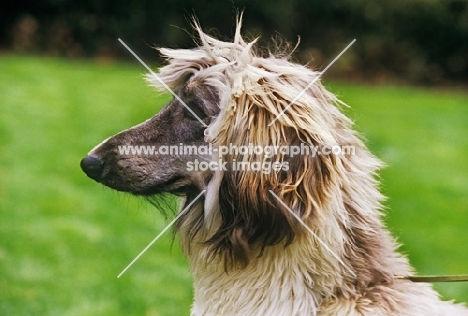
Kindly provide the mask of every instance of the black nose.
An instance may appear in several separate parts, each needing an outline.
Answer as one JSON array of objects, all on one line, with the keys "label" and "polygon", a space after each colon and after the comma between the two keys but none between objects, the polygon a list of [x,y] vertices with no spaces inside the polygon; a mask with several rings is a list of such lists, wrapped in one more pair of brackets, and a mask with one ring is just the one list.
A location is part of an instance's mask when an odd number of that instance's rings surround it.
[{"label": "black nose", "polygon": [[89,155],[84,158],[81,161],[80,165],[83,171],[85,172],[87,176],[99,182],[102,176],[102,174],[104,167],[104,162],[98,157],[94,155]]}]

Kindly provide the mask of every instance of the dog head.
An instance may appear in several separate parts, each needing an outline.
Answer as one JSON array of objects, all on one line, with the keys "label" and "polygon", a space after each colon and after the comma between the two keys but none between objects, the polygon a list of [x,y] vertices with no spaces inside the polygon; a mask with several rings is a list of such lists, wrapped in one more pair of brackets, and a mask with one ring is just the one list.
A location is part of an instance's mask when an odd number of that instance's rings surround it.
[{"label": "dog head", "polygon": [[[138,125],[123,131],[107,139],[90,151],[88,155],[81,162],[81,167],[89,177],[111,188],[137,195],[149,196],[165,192],[183,194],[188,191],[202,188],[207,175],[187,171],[187,162],[197,159],[210,159],[204,155],[198,156],[196,152],[192,154],[171,155],[169,146],[178,147],[182,145],[198,147],[205,144],[204,139],[204,127],[197,118],[207,123],[219,112],[217,97],[212,88],[201,87],[192,82],[180,86],[176,89],[179,100],[175,99],[169,102],[157,115]],[[167,154],[157,152],[162,148],[168,148]]]},{"label": "dog head", "polygon": [[[334,198],[342,193],[340,188],[347,180],[345,175],[354,166],[349,155],[329,151],[324,155],[321,150],[339,145],[353,146],[359,150],[363,145],[350,128],[351,123],[335,106],[338,100],[319,83],[319,73],[289,61],[287,57],[260,57],[254,51],[255,41],[248,43],[242,40],[239,21],[233,42],[223,42],[207,35],[196,25],[201,43],[196,49],[160,49],[169,63],[159,71],[159,78],[176,93],[176,97],[151,119],[111,137],[92,150],[81,162],[82,169],[93,179],[116,190],[147,196],[168,192],[187,196],[187,205],[201,190],[206,190],[205,196],[195,203],[201,211],[190,211],[180,219],[179,228],[185,225],[188,243],[200,234],[213,257],[222,257],[229,263],[247,264],[251,257],[262,253],[265,247],[278,244],[287,245],[307,233],[292,213],[299,217],[309,227],[321,225],[320,221],[330,215]],[[169,155],[129,154],[122,153],[123,146],[154,146],[155,150],[163,147],[210,146],[214,151],[201,153],[194,151]],[[162,85],[160,80],[149,74],[148,81],[159,89]],[[378,167],[378,162],[368,160],[367,170],[371,173]],[[194,161],[212,163],[209,168],[194,168]],[[292,154],[293,148],[303,148],[302,152]]]}]

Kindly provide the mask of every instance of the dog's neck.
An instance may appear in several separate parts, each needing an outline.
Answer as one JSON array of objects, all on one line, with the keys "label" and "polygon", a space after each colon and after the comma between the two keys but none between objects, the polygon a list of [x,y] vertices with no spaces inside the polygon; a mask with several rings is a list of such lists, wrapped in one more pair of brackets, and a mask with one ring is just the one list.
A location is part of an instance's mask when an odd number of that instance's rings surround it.
[{"label": "dog's neck", "polygon": [[308,315],[314,315],[323,297],[322,291],[328,287],[327,291],[331,293],[336,281],[330,282],[314,273],[324,267],[318,267],[313,260],[303,260],[304,257],[310,256],[305,247],[294,244],[285,248],[281,246],[269,246],[261,257],[251,259],[250,263],[244,268],[234,269],[226,272],[224,265],[221,261],[204,262],[191,258],[191,265],[194,275],[195,299],[192,311],[192,315],[302,315],[309,311]]}]

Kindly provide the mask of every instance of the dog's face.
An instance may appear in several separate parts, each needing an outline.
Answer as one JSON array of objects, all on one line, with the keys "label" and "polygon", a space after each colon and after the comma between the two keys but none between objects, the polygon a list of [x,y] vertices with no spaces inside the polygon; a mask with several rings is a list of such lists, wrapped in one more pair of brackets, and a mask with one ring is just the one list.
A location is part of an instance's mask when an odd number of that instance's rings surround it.
[{"label": "dog's face", "polygon": [[[330,174],[327,170],[331,161],[329,157],[307,158],[304,162],[302,157],[289,157],[283,154],[277,154],[266,159],[264,155],[227,154],[219,159],[226,163],[226,170],[214,171],[210,169],[197,170],[187,168],[188,164],[196,160],[208,162],[213,161],[213,156],[197,154],[151,154],[126,152],[122,149],[129,146],[159,149],[163,147],[178,146],[206,146],[210,131],[219,129],[225,131],[210,137],[215,146],[248,146],[252,144],[264,146],[281,145],[300,145],[302,137],[308,137],[293,129],[284,127],[277,143],[273,142],[278,132],[275,128],[268,128],[267,123],[276,118],[274,114],[252,104],[248,115],[241,107],[249,103],[242,97],[235,97],[237,108],[219,106],[219,92],[202,81],[190,79],[176,89],[177,95],[185,104],[174,98],[158,114],[146,121],[109,138],[94,148],[81,162],[82,169],[89,177],[102,184],[116,190],[149,197],[167,192],[188,197],[187,203],[202,190],[210,189],[208,193],[217,200],[195,218],[190,218],[188,224],[193,226],[191,233],[206,229],[208,233],[205,241],[215,255],[219,255],[231,263],[248,263],[252,247],[261,252],[264,247],[281,243],[289,244],[301,230],[282,203],[270,194],[271,189],[299,215],[311,220],[313,216],[311,208],[299,198],[299,194],[310,197],[316,207],[326,199],[326,189],[317,189],[330,183]],[[261,162],[276,163],[281,166],[275,170],[245,170],[234,166],[235,162],[246,162],[250,165]],[[315,181],[309,193],[297,188],[306,174]],[[216,223],[216,227],[204,227],[210,221]],[[282,168],[281,164],[286,164],[289,168]],[[215,209],[216,214],[207,214]],[[199,202],[204,203],[203,196]],[[206,125],[201,124],[200,118]]]},{"label": "dog's face", "polygon": [[[212,88],[200,85],[195,81],[178,88],[176,92],[180,99],[185,102],[185,106],[175,98],[169,102],[158,114],[146,121],[129,129],[125,130],[106,140],[92,150],[81,162],[82,169],[89,177],[113,189],[139,195],[149,196],[165,192],[183,194],[193,189],[201,191],[210,175],[209,168],[206,172],[198,171],[188,171],[186,163],[196,159],[206,161],[212,157],[192,154],[176,155],[143,153],[139,154],[131,151],[128,146],[133,146],[132,150],[143,145],[147,150],[152,147],[157,150],[162,147],[185,145],[190,146],[199,146],[204,144],[204,127],[198,119],[199,118],[208,124],[219,111],[217,95]],[[186,106],[188,106],[198,117],[197,119]]]}]

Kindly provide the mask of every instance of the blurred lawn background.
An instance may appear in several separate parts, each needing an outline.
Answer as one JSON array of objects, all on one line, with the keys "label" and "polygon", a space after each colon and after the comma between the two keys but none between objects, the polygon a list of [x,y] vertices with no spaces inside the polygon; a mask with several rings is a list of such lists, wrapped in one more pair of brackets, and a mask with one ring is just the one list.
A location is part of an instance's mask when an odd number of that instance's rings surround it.
[{"label": "blurred lawn background", "polygon": [[[244,33],[251,39],[262,34],[260,44],[270,43],[271,35],[281,43],[302,37],[295,59],[323,68],[354,37],[358,41],[326,72],[327,77],[349,81],[326,80],[326,86],[351,106],[343,110],[356,122],[356,128],[367,138],[370,149],[389,166],[381,172],[382,190],[388,197],[386,222],[419,274],[455,274],[468,273],[468,108],[468,75],[468,2],[463,0],[377,1],[338,0],[330,1],[277,0],[265,1],[234,0],[210,2],[190,0],[159,1],[137,0],[130,2],[101,1],[41,0],[37,1],[9,1],[0,12],[0,315],[188,315],[192,298],[192,281],[188,266],[176,242],[172,248],[169,232],[156,243],[118,280],[117,275],[169,223],[158,210],[144,200],[110,190],[88,179],[79,169],[79,161],[94,146],[109,136],[152,117],[171,97],[147,87],[141,77],[145,71],[116,40],[120,37],[145,59],[159,63],[158,56],[148,46],[193,47],[187,18],[195,13],[205,29],[224,38],[232,34],[235,11],[244,9]],[[468,283],[435,284],[444,298],[468,302]]]},{"label": "blurred lawn background", "polygon": [[[169,96],[146,86],[142,78],[144,69],[136,63],[77,61],[53,58],[1,56],[0,64],[0,315],[188,315],[192,298],[192,281],[187,262],[182,256],[177,241],[171,249],[171,233],[167,234],[147,251],[119,280],[117,276],[127,265],[168,223],[158,210],[143,200],[107,189],[87,178],[79,169],[79,161],[94,146],[109,136],[149,118],[169,100]],[[356,121],[356,127],[365,137],[371,150],[389,165],[381,172],[383,192],[389,197],[387,223],[419,274],[468,274],[468,163],[468,93],[411,87],[354,85],[327,81],[326,86],[351,106],[345,112]],[[468,283],[436,284],[444,298],[468,302]]]}]

